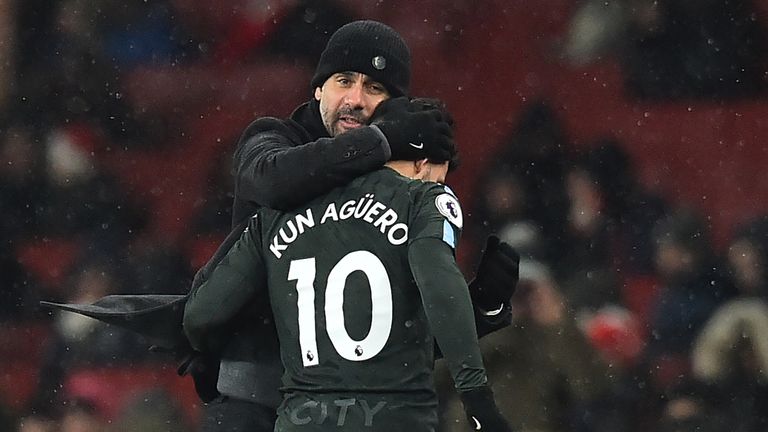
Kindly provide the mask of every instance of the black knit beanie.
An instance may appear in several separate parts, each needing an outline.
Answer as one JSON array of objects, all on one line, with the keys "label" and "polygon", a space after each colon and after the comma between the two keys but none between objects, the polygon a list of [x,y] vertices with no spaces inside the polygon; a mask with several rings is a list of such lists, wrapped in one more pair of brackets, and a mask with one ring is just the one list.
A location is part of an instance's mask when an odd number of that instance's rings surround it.
[{"label": "black knit beanie", "polygon": [[334,73],[349,71],[364,73],[384,85],[393,97],[407,95],[409,91],[411,69],[410,52],[408,47],[400,35],[392,28],[379,22],[368,20],[351,22],[341,27],[332,35],[321,56],[316,70],[311,82],[312,89],[319,87]]}]

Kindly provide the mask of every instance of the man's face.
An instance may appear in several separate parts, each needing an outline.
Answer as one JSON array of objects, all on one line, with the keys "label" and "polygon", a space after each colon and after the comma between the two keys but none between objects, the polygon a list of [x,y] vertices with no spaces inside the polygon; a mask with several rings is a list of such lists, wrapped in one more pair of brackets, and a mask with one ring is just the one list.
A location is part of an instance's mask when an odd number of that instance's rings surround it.
[{"label": "man's face", "polygon": [[342,133],[365,125],[378,104],[390,96],[383,84],[375,81],[365,74],[354,72],[342,72],[334,74],[325,81],[322,86],[315,89],[315,97],[320,103],[320,112],[324,125],[331,136],[336,136]]}]

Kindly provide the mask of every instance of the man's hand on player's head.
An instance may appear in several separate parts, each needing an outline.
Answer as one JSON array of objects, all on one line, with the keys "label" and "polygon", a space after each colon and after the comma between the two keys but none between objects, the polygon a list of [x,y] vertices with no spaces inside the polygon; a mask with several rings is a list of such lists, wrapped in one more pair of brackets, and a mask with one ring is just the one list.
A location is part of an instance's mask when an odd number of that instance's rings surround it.
[{"label": "man's hand on player's head", "polygon": [[446,116],[447,111],[438,107],[420,102],[415,103],[406,97],[399,97],[386,100],[379,104],[371,117],[370,124],[377,126],[385,136],[390,146],[392,154],[391,160],[417,160],[425,158],[436,160],[451,160],[456,151],[450,116]]},{"label": "man's hand on player's head", "polygon": [[435,98],[418,97],[410,100],[410,109],[415,111],[433,109],[440,110],[445,122],[452,128],[455,124],[453,117],[447,109],[446,104],[442,100]]}]

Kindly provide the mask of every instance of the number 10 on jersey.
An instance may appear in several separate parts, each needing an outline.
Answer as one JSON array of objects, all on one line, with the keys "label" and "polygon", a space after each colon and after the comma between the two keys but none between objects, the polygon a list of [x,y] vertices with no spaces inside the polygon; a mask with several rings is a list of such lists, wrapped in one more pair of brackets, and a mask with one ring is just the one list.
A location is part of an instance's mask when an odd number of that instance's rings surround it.
[{"label": "number 10 on jersey", "polygon": [[[391,284],[386,269],[380,259],[371,252],[361,250],[348,253],[333,266],[328,275],[324,299],[324,310],[327,334],[334,348],[342,358],[352,361],[363,361],[371,359],[383,349],[388,339],[392,326],[393,310]],[[316,261],[315,257],[291,261],[288,274],[288,281],[296,281],[298,316],[299,340],[303,364],[306,367],[318,365],[320,360],[317,345],[315,298]],[[352,339],[346,330],[343,310],[344,294],[347,278],[355,271],[362,271],[368,280],[371,294],[372,319],[369,333],[360,341]]]}]

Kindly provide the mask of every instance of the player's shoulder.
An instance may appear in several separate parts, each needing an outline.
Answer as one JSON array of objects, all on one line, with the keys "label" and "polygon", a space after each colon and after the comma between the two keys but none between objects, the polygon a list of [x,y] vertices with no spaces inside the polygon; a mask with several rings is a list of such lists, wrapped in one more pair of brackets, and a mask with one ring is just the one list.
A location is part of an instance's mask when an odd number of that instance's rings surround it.
[{"label": "player's shoulder", "polygon": [[425,199],[432,199],[444,195],[451,197],[458,202],[458,198],[454,191],[448,186],[444,184],[429,181],[417,180],[410,180],[408,186],[410,194],[416,202]]},{"label": "player's shoulder", "polygon": [[412,196],[419,196],[431,193],[446,193],[455,194],[449,187],[443,184],[434,182],[411,178],[403,175],[391,168],[385,166],[378,170],[367,174],[363,176],[383,184],[387,187],[401,187],[406,190]]},{"label": "player's shoulder", "polygon": [[448,194],[456,197],[455,192],[448,186],[444,184],[429,181],[417,180],[411,180],[409,185],[414,194],[425,195],[431,195]]},{"label": "player's shoulder", "polygon": [[420,205],[424,208],[438,212],[454,225],[461,228],[463,224],[463,216],[458,197],[448,185],[432,182],[419,181],[420,184],[415,184],[411,186],[415,188],[412,196],[416,205]]},{"label": "player's shoulder", "polygon": [[371,187],[396,191],[408,190],[412,179],[409,178],[402,175],[395,170],[387,166],[385,166],[378,169],[362,175],[349,184],[353,186]]}]

